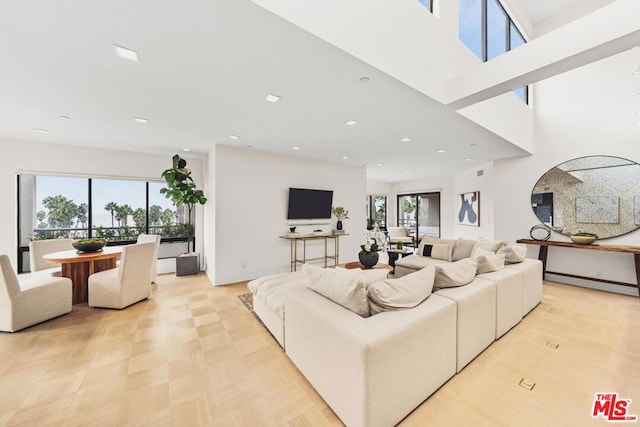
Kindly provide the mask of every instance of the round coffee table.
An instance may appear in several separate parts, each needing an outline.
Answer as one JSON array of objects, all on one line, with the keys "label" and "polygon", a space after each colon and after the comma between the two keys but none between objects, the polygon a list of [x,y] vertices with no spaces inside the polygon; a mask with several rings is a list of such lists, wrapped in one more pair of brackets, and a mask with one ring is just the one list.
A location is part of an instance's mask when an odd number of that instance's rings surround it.
[{"label": "round coffee table", "polygon": [[393,273],[394,268],[391,266],[387,264],[383,263],[378,263],[374,266],[372,268],[368,268],[359,262],[355,261],[357,262],[352,262],[340,265],[343,267],[347,269],[360,269],[364,270],[375,269],[386,269],[389,273]]}]

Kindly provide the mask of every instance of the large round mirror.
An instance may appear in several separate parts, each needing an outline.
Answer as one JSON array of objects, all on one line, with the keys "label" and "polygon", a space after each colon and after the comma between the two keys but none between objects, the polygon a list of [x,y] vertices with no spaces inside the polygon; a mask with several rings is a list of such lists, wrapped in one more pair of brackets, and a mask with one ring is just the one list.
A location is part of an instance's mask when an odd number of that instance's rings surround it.
[{"label": "large round mirror", "polygon": [[627,159],[609,156],[590,156],[575,159],[562,163],[549,170],[538,180],[532,192],[531,201],[534,212],[540,221],[560,233],[569,235],[581,232],[594,233],[601,239],[622,235],[640,228],[640,165]]}]

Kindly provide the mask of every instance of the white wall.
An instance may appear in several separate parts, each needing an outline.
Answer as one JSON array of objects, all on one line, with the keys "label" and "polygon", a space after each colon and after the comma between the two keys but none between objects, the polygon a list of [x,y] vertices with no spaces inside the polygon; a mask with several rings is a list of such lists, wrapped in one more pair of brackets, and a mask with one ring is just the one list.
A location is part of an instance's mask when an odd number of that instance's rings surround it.
[{"label": "white wall", "polygon": [[[278,237],[288,232],[287,211],[288,189],[292,187],[330,190],[334,191],[333,206],[344,206],[349,212],[350,219],[343,221],[345,230],[349,235],[340,238],[340,263],[356,260],[366,225],[365,198],[367,191],[365,169],[334,164],[225,146],[217,145],[209,158],[215,165],[209,164],[209,187],[215,186],[215,229],[204,238],[215,243],[215,263],[208,262],[208,274],[215,284],[225,284],[290,270],[290,241]],[[318,241],[307,243],[307,258],[324,254],[324,246]],[[335,227],[336,219],[332,218],[327,225],[299,226],[296,231],[309,232],[317,228],[329,231]],[[333,247],[329,247],[329,254],[333,254]]]},{"label": "white wall", "polygon": [[[23,141],[0,139],[2,158],[5,166],[0,169],[0,182],[4,189],[0,194],[0,223],[4,227],[0,237],[0,253],[8,254],[14,267],[17,266],[17,195],[16,176],[18,172],[27,172],[76,175],[90,177],[107,177],[141,179],[158,181],[163,170],[171,167],[171,156],[162,156],[52,144]],[[188,164],[192,171],[196,184],[203,184],[203,160],[189,157]],[[202,233],[203,212],[200,206],[196,208],[196,250],[202,251],[203,245]],[[159,270],[165,272],[166,268],[159,264]]]}]

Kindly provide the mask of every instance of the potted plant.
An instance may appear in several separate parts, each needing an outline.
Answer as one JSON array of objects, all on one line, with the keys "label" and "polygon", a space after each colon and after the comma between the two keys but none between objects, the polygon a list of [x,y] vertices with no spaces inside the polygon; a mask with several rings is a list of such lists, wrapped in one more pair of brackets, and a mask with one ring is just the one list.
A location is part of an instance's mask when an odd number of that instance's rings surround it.
[{"label": "potted plant", "polygon": [[339,206],[334,206],[336,207],[332,207],[332,213],[336,218],[337,219],[336,228],[338,230],[342,230],[343,226],[342,221],[346,219],[349,219],[348,215],[349,213],[350,212],[343,207]]},{"label": "potted plant", "polygon": [[[180,257],[176,258],[176,275],[196,274],[199,270],[198,253],[191,254],[191,242],[194,241],[194,229],[192,224],[193,218],[193,209],[196,204],[203,205],[208,201],[202,190],[198,190],[191,176],[191,170],[185,166],[188,163],[177,154],[172,157],[172,167],[164,171],[161,176],[165,179],[167,187],[159,190],[167,198],[171,200],[175,206],[185,206],[187,209],[187,257]],[[194,243],[194,252],[195,250],[195,241]]]},{"label": "potted plant", "polygon": [[375,239],[374,239],[369,236],[365,236],[365,244],[361,245],[360,244],[361,250],[359,253],[359,260],[361,264],[367,268],[371,268],[377,264],[379,257],[378,250],[379,252],[379,247]]},{"label": "potted plant", "polygon": [[374,218],[368,218],[367,221],[367,230],[373,230],[374,228],[375,222],[376,222]]}]

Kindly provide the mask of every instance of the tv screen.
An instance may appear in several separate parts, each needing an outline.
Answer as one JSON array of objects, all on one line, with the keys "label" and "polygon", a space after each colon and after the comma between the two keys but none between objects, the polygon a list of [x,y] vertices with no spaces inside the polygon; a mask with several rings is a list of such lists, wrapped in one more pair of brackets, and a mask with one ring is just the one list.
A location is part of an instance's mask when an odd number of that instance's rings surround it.
[{"label": "tv screen", "polygon": [[290,188],[289,193],[287,218],[291,220],[308,219],[327,219],[331,218],[331,214],[333,191],[294,188]]}]

